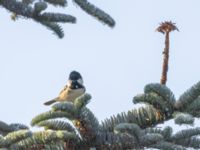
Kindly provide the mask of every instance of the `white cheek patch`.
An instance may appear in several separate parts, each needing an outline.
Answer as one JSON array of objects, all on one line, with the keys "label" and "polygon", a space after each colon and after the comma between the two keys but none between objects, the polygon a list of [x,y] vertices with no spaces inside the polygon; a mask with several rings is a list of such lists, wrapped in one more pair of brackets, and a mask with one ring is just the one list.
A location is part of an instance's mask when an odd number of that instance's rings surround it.
[{"label": "white cheek patch", "polygon": [[78,81],[78,83],[82,85],[83,84],[83,80],[81,79],[76,80]]}]

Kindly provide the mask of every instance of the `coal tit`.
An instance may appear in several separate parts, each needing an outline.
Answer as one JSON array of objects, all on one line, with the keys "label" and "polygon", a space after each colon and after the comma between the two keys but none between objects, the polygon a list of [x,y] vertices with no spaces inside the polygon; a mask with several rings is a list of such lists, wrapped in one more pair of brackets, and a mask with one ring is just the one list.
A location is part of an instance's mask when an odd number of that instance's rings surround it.
[{"label": "coal tit", "polygon": [[81,75],[80,73],[76,71],[72,71],[69,76],[67,83],[67,84],[57,97],[44,103],[44,105],[50,105],[56,102],[64,102],[69,101],[67,102],[72,102],[78,97],[85,93],[86,90],[83,84],[83,80]]}]

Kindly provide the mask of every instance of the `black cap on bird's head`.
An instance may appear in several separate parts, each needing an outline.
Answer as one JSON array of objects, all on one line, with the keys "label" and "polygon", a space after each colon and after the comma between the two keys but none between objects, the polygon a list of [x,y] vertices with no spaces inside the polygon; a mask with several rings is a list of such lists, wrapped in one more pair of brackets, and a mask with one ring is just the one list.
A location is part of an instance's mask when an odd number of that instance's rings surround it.
[{"label": "black cap on bird's head", "polygon": [[69,79],[72,80],[77,80],[82,79],[82,77],[80,73],[76,71],[72,71],[69,76]]}]

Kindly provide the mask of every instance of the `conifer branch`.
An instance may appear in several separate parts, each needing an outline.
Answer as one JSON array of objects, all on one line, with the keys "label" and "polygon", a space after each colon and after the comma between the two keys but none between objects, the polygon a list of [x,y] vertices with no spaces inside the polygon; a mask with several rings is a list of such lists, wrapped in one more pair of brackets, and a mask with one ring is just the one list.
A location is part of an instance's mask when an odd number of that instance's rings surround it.
[{"label": "conifer branch", "polygon": [[135,109],[126,113],[122,113],[115,116],[113,116],[109,119],[107,119],[102,122],[102,126],[103,130],[106,130],[112,132],[114,131],[114,127],[118,124],[123,123],[134,123],[140,126],[140,128],[144,128],[151,127],[163,121],[164,120],[164,116],[160,111],[156,109],[152,106],[150,105],[146,105],[146,106]]},{"label": "conifer branch", "polygon": [[41,24],[45,26],[49,29],[53,31],[59,38],[63,38],[64,37],[64,33],[61,27],[61,26],[56,23],[52,22],[40,21]]},{"label": "conifer branch", "polygon": [[[146,106],[113,116],[109,119],[107,119],[100,124],[98,120],[95,116],[86,106],[90,102],[91,96],[86,93],[76,99],[73,103],[67,102],[54,104],[51,110],[41,114],[32,119],[31,125],[34,126],[44,127],[45,131],[35,132],[31,132],[28,130],[23,134],[19,134],[16,139],[15,132],[20,133],[25,131],[20,129],[27,127],[19,124],[13,124],[9,125],[3,122],[0,122],[0,129],[4,129],[8,133],[0,135],[0,147],[12,149],[28,150],[32,150],[36,149],[40,150],[45,149],[64,149],[62,150],[71,149],[77,149],[84,150],[93,147],[97,149],[141,149],[145,147],[151,148],[172,149],[184,149],[191,147],[200,148],[200,140],[196,137],[200,135],[200,129],[198,128],[183,130],[174,134],[171,127],[166,127],[163,129],[156,128],[155,125],[169,119],[173,119],[180,125],[184,123],[192,124],[194,120],[193,116],[189,114],[179,115],[174,118],[177,113],[174,108],[175,100],[174,96],[170,89],[164,85],[158,84],[147,84],[144,89],[144,94],[135,97],[133,102],[144,102]],[[189,103],[193,104],[199,98],[198,93],[198,83],[189,90],[190,96],[196,100],[190,101],[187,100],[189,109],[182,111],[182,113],[193,108]],[[5,139],[10,136],[11,141],[6,144]],[[68,123],[66,119],[72,122],[74,126]],[[164,106],[169,109],[164,110]],[[170,115],[166,115],[167,111]],[[64,121],[59,119],[64,118]]]},{"label": "conifer branch", "polygon": [[200,133],[200,129],[198,126],[197,128],[191,129],[186,129],[178,132],[171,137],[170,140],[171,141],[175,142],[176,141],[187,138],[190,138],[196,135],[199,135]]},{"label": "conifer branch", "polygon": [[191,147],[195,149],[199,149],[200,147],[200,139],[197,137],[190,137],[192,138],[187,138],[179,142],[176,143],[179,143],[186,147]]},{"label": "conifer branch", "polygon": [[172,91],[165,85],[157,83],[149,83],[151,84],[147,84],[144,89],[144,93],[152,93],[152,92],[157,94],[159,95],[166,101],[172,105],[174,105],[175,101],[176,101],[175,98],[175,97]]},{"label": "conifer branch", "polygon": [[163,136],[160,134],[154,133],[151,133],[147,134],[143,136],[142,136],[140,140],[141,140],[144,147],[148,146],[146,147],[148,147],[153,144],[157,143],[161,143],[159,142],[163,141]]},{"label": "conifer branch", "polygon": [[35,14],[33,15],[38,15],[43,11],[46,9],[47,9],[47,3],[43,2],[40,1],[40,2],[35,3],[34,8],[34,12]]},{"label": "conifer branch", "polygon": [[33,18],[34,11],[33,8],[25,4],[25,3],[14,0],[2,0],[0,1],[0,5],[1,5],[8,10],[17,14],[18,15],[19,15],[29,18]]},{"label": "conifer branch", "polygon": [[18,142],[21,141],[21,140],[29,137],[32,136],[32,132],[28,130],[18,130],[20,131],[15,131],[10,133],[6,135],[3,139],[4,142],[2,143],[1,147],[9,147],[10,145],[14,145],[13,144]]},{"label": "conifer branch", "polygon": [[194,117],[193,116],[189,114],[184,114],[183,113],[176,115],[176,118],[174,119],[175,123],[181,125],[182,124],[186,124],[193,125],[194,121]]},{"label": "conifer branch", "polygon": [[8,132],[12,131],[11,127],[6,123],[2,121],[0,121],[0,131],[3,132]]},{"label": "conifer branch", "polygon": [[[198,96],[192,103],[188,104],[188,105],[185,111],[188,113],[189,113],[194,116],[196,117],[200,117],[200,108],[199,110],[200,106],[200,96]],[[178,101],[177,103],[179,103]]]},{"label": "conifer branch", "polygon": [[44,147],[44,144],[53,143],[55,144],[57,141],[64,140],[62,141],[71,140],[77,138],[75,134],[65,131],[53,131],[47,130],[49,131],[44,131],[34,132],[32,136],[22,140],[21,141],[14,144],[9,148],[14,149],[19,149],[21,150],[26,149],[30,149],[34,147]]},{"label": "conifer branch", "polygon": [[137,149],[142,148],[137,144],[137,142],[138,144],[137,139],[132,136],[128,134],[117,134],[110,132],[100,132],[96,135],[96,139],[92,145],[94,145],[96,149],[100,149],[104,150],[105,148],[105,150],[110,149],[124,149],[139,148]]},{"label": "conifer branch", "polygon": [[86,93],[84,94],[76,99],[75,98],[74,104],[77,110],[79,110],[84,107],[89,103],[91,98],[92,98],[90,94]]},{"label": "conifer branch", "polygon": [[164,142],[160,142],[156,144],[151,146],[153,148],[161,149],[166,150],[188,150],[186,148],[180,145],[178,145],[173,143],[162,141]]},{"label": "conifer branch", "polygon": [[164,114],[166,118],[168,118],[172,115],[174,111],[175,97],[172,91],[165,85],[160,84],[156,83],[150,83],[152,84],[147,84],[144,89],[144,94],[134,97],[133,102],[136,103],[141,102],[148,103],[152,105],[157,109],[158,109]]},{"label": "conifer branch", "polygon": [[38,126],[41,127],[44,127],[47,131],[47,129],[56,130],[64,130],[75,133],[75,130],[68,122],[60,120],[45,120],[40,122],[36,125]]},{"label": "conifer branch", "polygon": [[117,133],[124,133],[132,135],[139,141],[139,137],[141,136],[141,129],[137,124],[133,123],[121,123],[117,125],[116,125],[114,129],[114,132]]},{"label": "conifer branch", "polygon": [[168,126],[166,127],[162,130],[158,128],[154,127],[156,128],[151,128],[151,127],[144,129],[144,132],[143,130],[144,134],[153,133],[161,134],[165,140],[169,140],[171,138],[173,130],[171,127]]},{"label": "conifer branch", "polygon": [[164,117],[168,117],[167,118],[171,116],[174,110],[173,110],[172,106],[167,103],[166,102],[163,98],[155,93],[150,93],[146,94],[142,94],[138,95],[133,98],[133,103],[135,104],[139,103],[143,103],[153,105],[153,107],[161,111],[162,114],[166,116]]},{"label": "conifer branch", "polygon": [[61,118],[72,118],[74,117],[70,114],[66,112],[49,111],[44,113],[43,113],[39,115],[32,119],[31,124],[32,126],[36,125],[42,121],[50,119]]},{"label": "conifer branch", "polygon": [[9,125],[6,123],[2,121],[0,121],[0,134],[5,135],[6,135],[11,132],[16,131],[23,129],[25,130],[29,129],[28,126],[21,124],[17,123],[13,123]]},{"label": "conifer branch", "polygon": [[49,3],[55,6],[59,6],[63,7],[67,6],[67,1],[65,0],[44,0],[44,1]]},{"label": "conifer branch", "polygon": [[108,25],[111,27],[114,27],[115,26],[115,22],[114,19],[113,19],[106,13],[92,4],[86,0],[75,0],[73,1],[77,4],[86,12],[99,20]]},{"label": "conifer branch", "polygon": [[[48,4],[52,4],[56,6],[66,7],[68,1],[64,0],[39,0],[41,1],[33,0],[24,0],[20,1],[16,0],[0,0],[0,5],[7,9],[8,10],[13,13],[12,18],[14,20],[20,16],[24,17],[25,18],[32,19],[37,22],[38,22],[54,32],[59,38],[63,38],[64,37],[64,33],[61,27],[58,23],[76,23],[76,19],[74,16],[61,13],[47,12],[43,12],[47,9],[48,5]],[[115,22],[110,16],[100,9],[85,0],[74,0],[82,9],[99,20],[112,27],[114,27],[115,23]],[[34,6],[33,5],[33,1],[35,1]]]},{"label": "conifer branch", "polygon": [[181,110],[181,111],[185,109],[187,109],[188,105],[195,101],[200,95],[200,82],[198,82],[180,96],[178,100],[175,105],[176,109]]},{"label": "conifer branch", "polygon": [[76,22],[76,18],[72,17],[74,16],[58,13],[54,13],[44,12],[46,13],[42,13],[39,17],[38,15],[38,19],[42,21],[53,22],[61,22],[65,23],[66,22],[70,23],[74,23]]}]

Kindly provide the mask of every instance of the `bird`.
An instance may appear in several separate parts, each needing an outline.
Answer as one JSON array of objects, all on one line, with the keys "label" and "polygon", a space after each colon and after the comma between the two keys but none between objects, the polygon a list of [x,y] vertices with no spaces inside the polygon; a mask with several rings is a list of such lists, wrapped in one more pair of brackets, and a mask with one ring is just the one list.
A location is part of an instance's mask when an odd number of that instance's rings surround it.
[{"label": "bird", "polygon": [[80,73],[76,71],[72,71],[69,75],[69,77],[66,85],[63,89],[59,94],[58,97],[55,98],[44,103],[44,105],[50,105],[56,102],[71,102],[73,103],[75,99],[85,93],[86,89],[84,85],[83,86],[83,81],[82,77]]}]

